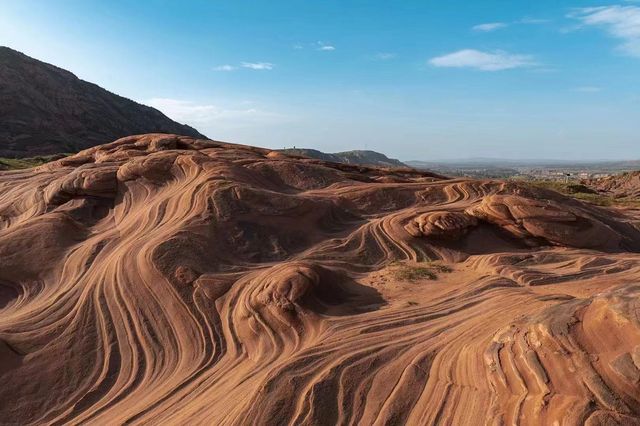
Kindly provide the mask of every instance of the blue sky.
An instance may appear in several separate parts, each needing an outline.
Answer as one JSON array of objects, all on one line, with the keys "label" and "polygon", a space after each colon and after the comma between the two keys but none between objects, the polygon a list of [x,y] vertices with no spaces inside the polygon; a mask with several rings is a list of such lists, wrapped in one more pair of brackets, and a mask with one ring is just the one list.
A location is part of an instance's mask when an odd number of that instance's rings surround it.
[{"label": "blue sky", "polygon": [[573,159],[578,160],[640,158],[640,2],[622,0],[612,3],[597,1],[242,1],[0,0],[0,43],[62,67],[113,92],[159,108],[173,119],[191,124],[211,138],[274,148],[301,146],[325,150],[374,149],[398,158],[430,160],[479,157]]}]

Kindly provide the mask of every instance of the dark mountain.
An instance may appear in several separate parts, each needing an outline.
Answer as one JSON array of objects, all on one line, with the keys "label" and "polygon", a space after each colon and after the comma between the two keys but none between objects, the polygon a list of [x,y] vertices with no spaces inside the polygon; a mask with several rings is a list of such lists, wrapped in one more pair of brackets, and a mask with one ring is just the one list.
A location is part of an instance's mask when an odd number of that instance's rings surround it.
[{"label": "dark mountain", "polygon": [[27,56],[9,48],[0,46],[0,157],[26,157],[76,151],[108,142],[123,136],[146,133],[171,133],[204,138],[197,130],[173,121],[157,110],[112,93],[94,84],[81,80],[70,72]]},{"label": "dark mountain", "polygon": [[334,153],[326,153],[313,149],[297,148],[285,149],[280,151],[290,155],[295,155],[339,163],[380,166],[385,167],[409,167],[396,159],[392,159],[383,154],[374,151],[366,150],[357,150]]}]

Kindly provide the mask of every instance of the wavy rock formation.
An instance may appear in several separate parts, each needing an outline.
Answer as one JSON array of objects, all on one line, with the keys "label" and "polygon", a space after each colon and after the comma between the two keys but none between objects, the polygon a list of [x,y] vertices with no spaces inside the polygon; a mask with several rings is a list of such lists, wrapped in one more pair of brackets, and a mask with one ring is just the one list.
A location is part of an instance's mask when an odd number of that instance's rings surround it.
[{"label": "wavy rock formation", "polygon": [[[170,135],[130,136],[33,169],[0,173],[0,423],[7,424],[563,424],[640,424],[640,232],[622,212],[608,211],[555,194],[497,181],[449,180],[413,170],[380,169],[297,158],[264,149]],[[438,279],[405,280],[397,268],[421,271],[437,264]]]}]

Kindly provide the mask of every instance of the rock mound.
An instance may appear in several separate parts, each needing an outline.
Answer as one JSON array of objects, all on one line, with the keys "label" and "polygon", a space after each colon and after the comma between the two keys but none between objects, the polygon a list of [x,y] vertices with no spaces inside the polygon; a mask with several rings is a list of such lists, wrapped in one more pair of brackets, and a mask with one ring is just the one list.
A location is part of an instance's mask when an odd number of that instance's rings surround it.
[{"label": "rock mound", "polygon": [[640,198],[640,171],[625,173],[620,175],[603,178],[587,180],[585,183],[590,187],[600,192],[611,195],[617,198],[629,197]]},{"label": "rock mound", "polygon": [[[448,180],[422,171],[372,168],[290,156],[264,149],[175,135],[151,134],[120,139],[32,169],[0,173],[0,418],[10,424],[202,424],[269,424],[276,420],[289,424],[476,424],[479,418],[493,424],[637,423],[640,415],[640,325],[637,313],[640,233],[627,217],[547,191],[533,190],[498,181]],[[436,270],[438,274],[411,274],[411,270]]]}]

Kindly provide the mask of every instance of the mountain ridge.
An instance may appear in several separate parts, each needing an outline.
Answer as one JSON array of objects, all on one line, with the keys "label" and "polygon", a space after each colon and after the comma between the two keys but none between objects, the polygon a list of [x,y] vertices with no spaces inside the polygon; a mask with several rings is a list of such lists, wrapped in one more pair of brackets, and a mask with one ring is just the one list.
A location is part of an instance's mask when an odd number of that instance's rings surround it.
[{"label": "mountain ridge", "polygon": [[289,148],[278,151],[289,155],[293,155],[306,157],[339,163],[377,166],[388,167],[399,167],[406,168],[410,166],[396,159],[387,157],[385,154],[370,150],[354,150],[332,153],[326,153],[315,149],[307,148]]},{"label": "mountain ridge", "polygon": [[93,83],[80,79],[70,71],[39,60],[5,46],[0,46],[0,115],[0,157],[28,157],[78,151],[125,136],[148,133],[173,133],[202,138],[206,138],[192,127],[175,122],[158,110],[111,92]]}]

